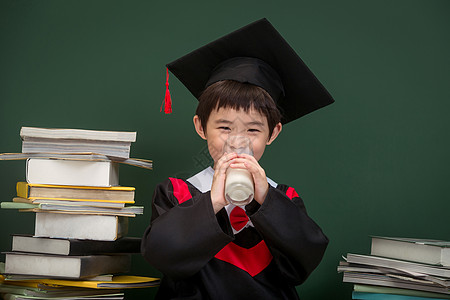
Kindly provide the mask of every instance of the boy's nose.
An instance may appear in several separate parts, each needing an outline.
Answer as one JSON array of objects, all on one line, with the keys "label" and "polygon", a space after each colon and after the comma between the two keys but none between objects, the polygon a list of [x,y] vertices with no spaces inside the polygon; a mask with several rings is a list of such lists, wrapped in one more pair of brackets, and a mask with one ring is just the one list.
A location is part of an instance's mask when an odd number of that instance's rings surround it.
[{"label": "boy's nose", "polygon": [[252,148],[251,141],[247,136],[237,135],[230,135],[225,143],[225,148],[226,152],[235,152],[239,154],[240,153],[246,153],[250,154],[252,152]]}]

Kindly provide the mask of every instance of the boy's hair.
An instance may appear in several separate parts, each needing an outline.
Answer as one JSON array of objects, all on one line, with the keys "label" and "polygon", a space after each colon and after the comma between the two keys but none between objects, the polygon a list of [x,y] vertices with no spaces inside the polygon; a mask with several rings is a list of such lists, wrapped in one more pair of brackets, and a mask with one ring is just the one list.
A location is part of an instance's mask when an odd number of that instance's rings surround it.
[{"label": "boy's hair", "polygon": [[264,115],[267,120],[269,128],[269,140],[275,127],[281,121],[281,114],[271,96],[262,88],[252,84],[239,82],[231,80],[222,80],[224,81],[219,81],[207,87],[203,92],[199,98],[199,103],[196,112],[201,122],[202,126],[206,133],[206,125],[210,115],[213,110],[222,108],[231,108],[237,110],[243,109],[246,113],[252,108]]}]

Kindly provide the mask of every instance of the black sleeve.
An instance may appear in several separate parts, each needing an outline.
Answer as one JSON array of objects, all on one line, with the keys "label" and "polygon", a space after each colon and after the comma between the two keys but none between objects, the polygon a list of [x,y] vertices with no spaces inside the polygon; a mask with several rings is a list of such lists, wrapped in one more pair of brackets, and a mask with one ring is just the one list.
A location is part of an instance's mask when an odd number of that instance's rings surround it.
[{"label": "black sleeve", "polygon": [[285,187],[277,188],[269,187],[269,191],[264,203],[259,207],[250,207],[249,214],[255,228],[259,231],[269,248],[280,271],[292,284],[297,285],[302,283],[319,264],[323,256],[328,243],[328,239],[317,224],[308,216],[302,199],[296,195],[290,200],[282,190]]},{"label": "black sleeve", "polygon": [[197,272],[219,251],[234,238],[228,223],[219,224],[212,207],[209,193],[197,193],[190,199],[179,204],[173,193],[173,187],[169,179],[157,186],[153,196],[152,215],[152,220],[150,225],[146,230],[143,237],[141,247],[141,253],[148,262],[164,274],[176,278],[190,277]]}]

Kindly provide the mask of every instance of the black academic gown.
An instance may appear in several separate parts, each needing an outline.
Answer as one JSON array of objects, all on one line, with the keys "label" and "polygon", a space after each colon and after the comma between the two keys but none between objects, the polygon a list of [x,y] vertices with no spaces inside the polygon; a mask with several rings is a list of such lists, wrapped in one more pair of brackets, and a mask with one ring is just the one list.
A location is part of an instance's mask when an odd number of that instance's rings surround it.
[{"label": "black academic gown", "polygon": [[329,240],[316,223],[307,215],[303,201],[293,189],[285,185],[270,186],[265,202],[260,206],[255,200],[244,208],[251,222],[238,232],[231,227],[229,216],[225,208],[214,215],[209,192],[202,193],[190,183],[180,179],[170,178],[156,187],[153,199],[151,224],[144,233],[142,244],[142,254],[148,262],[164,274],[156,299],[259,299],[299,299],[294,286],[301,284],[317,266],[321,260]]}]

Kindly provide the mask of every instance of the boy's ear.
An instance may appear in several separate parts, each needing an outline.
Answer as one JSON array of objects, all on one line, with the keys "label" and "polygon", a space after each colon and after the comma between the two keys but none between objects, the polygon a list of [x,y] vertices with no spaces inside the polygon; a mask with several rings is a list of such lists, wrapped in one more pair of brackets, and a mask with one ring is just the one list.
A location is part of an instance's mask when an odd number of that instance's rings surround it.
[{"label": "boy's ear", "polygon": [[271,136],[267,142],[266,145],[270,145],[277,137],[281,131],[282,129],[282,124],[279,122],[274,128]]},{"label": "boy's ear", "polygon": [[201,123],[200,119],[197,114],[193,117],[193,121],[195,129],[198,134],[202,139],[206,140],[206,135]]}]

